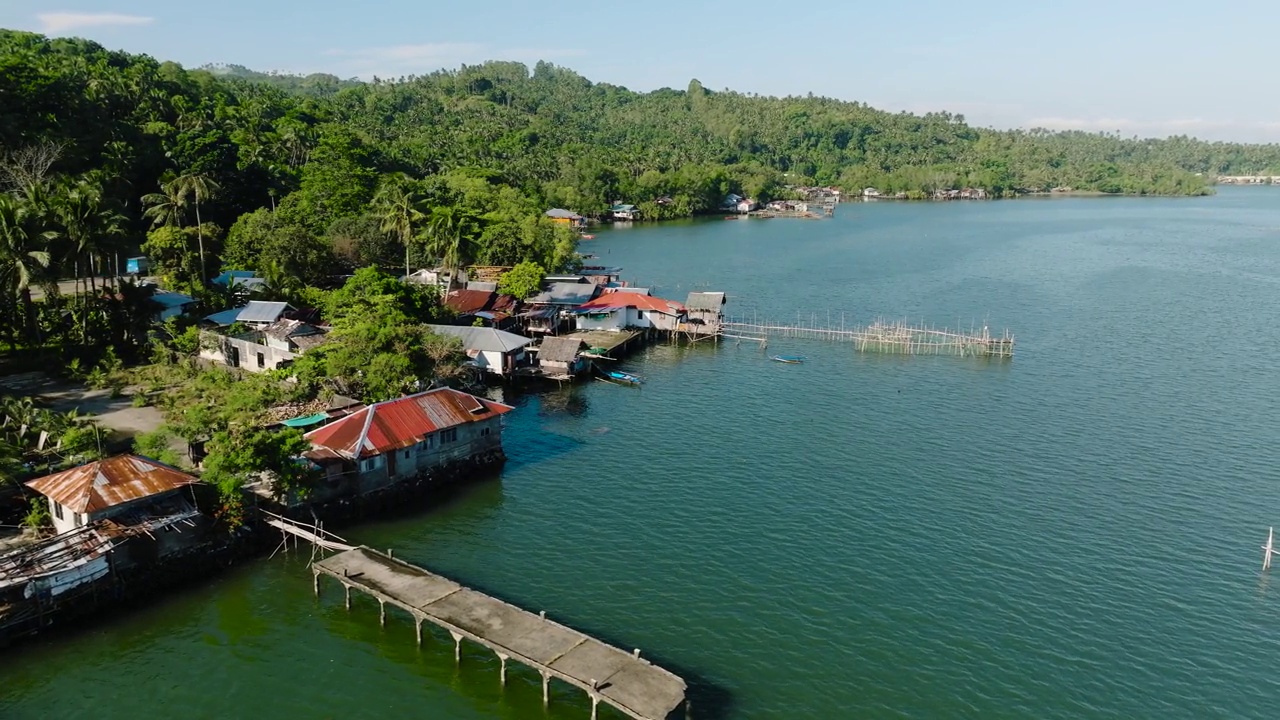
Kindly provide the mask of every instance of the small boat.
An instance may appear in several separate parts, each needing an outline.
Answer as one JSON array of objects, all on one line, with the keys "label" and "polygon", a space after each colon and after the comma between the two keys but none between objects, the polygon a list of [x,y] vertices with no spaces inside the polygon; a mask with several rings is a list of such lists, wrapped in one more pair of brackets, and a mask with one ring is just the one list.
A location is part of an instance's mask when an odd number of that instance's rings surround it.
[{"label": "small boat", "polygon": [[598,256],[594,254],[584,254],[580,257],[585,260],[593,260],[598,259]]},{"label": "small boat", "polygon": [[770,357],[772,361],[789,364],[799,364],[805,361],[805,356],[785,355],[775,355]]},{"label": "small boat", "polygon": [[626,372],[614,370],[604,372],[606,379],[626,384],[639,385],[643,382],[639,376]]},{"label": "small boat", "polygon": [[582,236],[581,234],[581,239],[586,240],[591,240],[595,239],[595,235],[591,234],[583,234]]}]

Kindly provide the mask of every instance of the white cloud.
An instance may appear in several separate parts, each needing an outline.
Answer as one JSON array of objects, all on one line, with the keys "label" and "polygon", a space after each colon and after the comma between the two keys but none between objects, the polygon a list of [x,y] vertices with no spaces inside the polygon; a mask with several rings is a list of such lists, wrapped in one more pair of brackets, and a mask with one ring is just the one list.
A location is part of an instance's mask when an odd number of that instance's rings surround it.
[{"label": "white cloud", "polygon": [[396,45],[349,50],[337,49],[326,51],[326,55],[341,59],[334,73],[344,76],[355,75],[366,79],[373,76],[392,77],[408,74],[424,74],[438,69],[493,60],[510,60],[533,62],[586,55],[585,51],[565,48],[501,48],[479,43],[426,43]]},{"label": "white cloud", "polygon": [[67,31],[85,28],[111,26],[133,26],[150,24],[154,22],[154,17],[111,13],[50,12],[36,15],[41,24],[41,32],[49,34],[63,33]]}]

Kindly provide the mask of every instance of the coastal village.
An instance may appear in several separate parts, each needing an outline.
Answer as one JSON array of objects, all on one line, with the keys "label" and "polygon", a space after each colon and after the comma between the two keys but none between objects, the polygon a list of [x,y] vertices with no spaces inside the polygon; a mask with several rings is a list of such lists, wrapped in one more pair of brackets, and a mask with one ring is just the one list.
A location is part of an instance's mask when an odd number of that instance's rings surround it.
[{"label": "coastal village", "polygon": [[[51,528],[6,538],[0,548],[0,641],[12,641],[162,585],[195,577],[262,551],[262,537],[284,522],[368,518],[459,479],[481,475],[503,464],[502,417],[513,407],[453,387],[432,387],[397,399],[367,404],[335,393],[320,406],[281,408],[272,427],[300,429],[310,447],[291,461],[307,465],[318,480],[307,492],[281,491],[267,475],[244,486],[246,505],[258,510],[244,526],[230,532],[218,521],[216,497],[198,475],[204,457],[196,444],[185,448],[192,466],[187,471],[129,451],[25,482],[26,491],[47,499]],[[585,255],[572,272],[544,276],[540,291],[522,299],[498,291],[498,281],[511,267],[422,268],[403,275],[401,282],[433,288],[451,321],[429,326],[433,333],[455,340],[467,358],[464,387],[477,391],[490,383],[560,384],[595,378],[636,386],[643,379],[615,369],[616,360],[652,341],[715,341],[721,336],[726,298],[723,292],[691,292],[680,298],[664,298],[624,280],[622,268],[588,264],[593,256]],[[154,323],[181,318],[200,328],[199,362],[232,374],[288,371],[299,358],[328,342],[331,326],[318,310],[258,298],[269,282],[257,273],[228,269],[211,281],[241,296],[238,306],[201,317],[190,317],[193,297],[150,286]],[[587,220],[567,211],[551,208],[546,215],[585,234]],[[622,222],[637,218],[634,206],[617,204],[615,217]],[[147,258],[132,258],[129,268],[145,272]]]}]

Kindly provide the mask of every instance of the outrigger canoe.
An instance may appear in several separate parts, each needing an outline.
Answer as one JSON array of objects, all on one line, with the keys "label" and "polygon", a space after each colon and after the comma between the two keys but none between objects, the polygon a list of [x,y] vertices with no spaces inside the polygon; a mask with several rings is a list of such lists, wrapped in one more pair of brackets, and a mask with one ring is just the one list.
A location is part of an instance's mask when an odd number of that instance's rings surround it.
[{"label": "outrigger canoe", "polygon": [[614,370],[604,372],[605,378],[616,382],[635,385],[640,385],[643,381],[641,377],[630,373]]},{"label": "outrigger canoe", "polygon": [[781,355],[773,355],[770,359],[776,362],[791,364],[799,364],[805,361],[805,356]]}]

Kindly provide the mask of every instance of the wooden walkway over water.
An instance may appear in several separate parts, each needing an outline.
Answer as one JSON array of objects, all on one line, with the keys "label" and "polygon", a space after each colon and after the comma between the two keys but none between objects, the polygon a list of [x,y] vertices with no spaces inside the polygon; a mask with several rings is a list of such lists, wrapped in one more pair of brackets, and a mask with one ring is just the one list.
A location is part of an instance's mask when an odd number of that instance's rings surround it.
[{"label": "wooden walkway over water", "polygon": [[461,639],[466,638],[495,652],[501,661],[501,679],[505,685],[507,659],[516,660],[538,671],[542,675],[544,704],[549,700],[548,683],[553,676],[585,691],[592,701],[592,719],[596,718],[598,703],[603,702],[638,720],[664,720],[685,703],[686,683],[675,675],[642,659],[638,650],[628,653],[547,619],[544,613],[534,614],[403,561],[362,546],[312,563],[318,597],[320,575],[332,576],[344,586],[346,608],[350,608],[350,589],[359,589],[380,601],[381,621],[385,623],[387,603],[400,608],[414,617],[418,644],[422,643],[422,623],[430,622],[449,631],[455,642],[455,658],[460,659]]},{"label": "wooden walkway over water", "polygon": [[787,338],[851,343],[857,351],[915,355],[953,355],[963,357],[1013,358],[1014,336],[1006,330],[994,335],[986,325],[979,330],[957,331],[899,322],[878,321],[867,325],[846,326],[843,321],[837,326],[829,319],[824,325],[814,316],[807,321],[798,318],[794,324],[758,319],[729,319],[722,324],[722,337],[759,342],[763,347],[772,338]]}]

